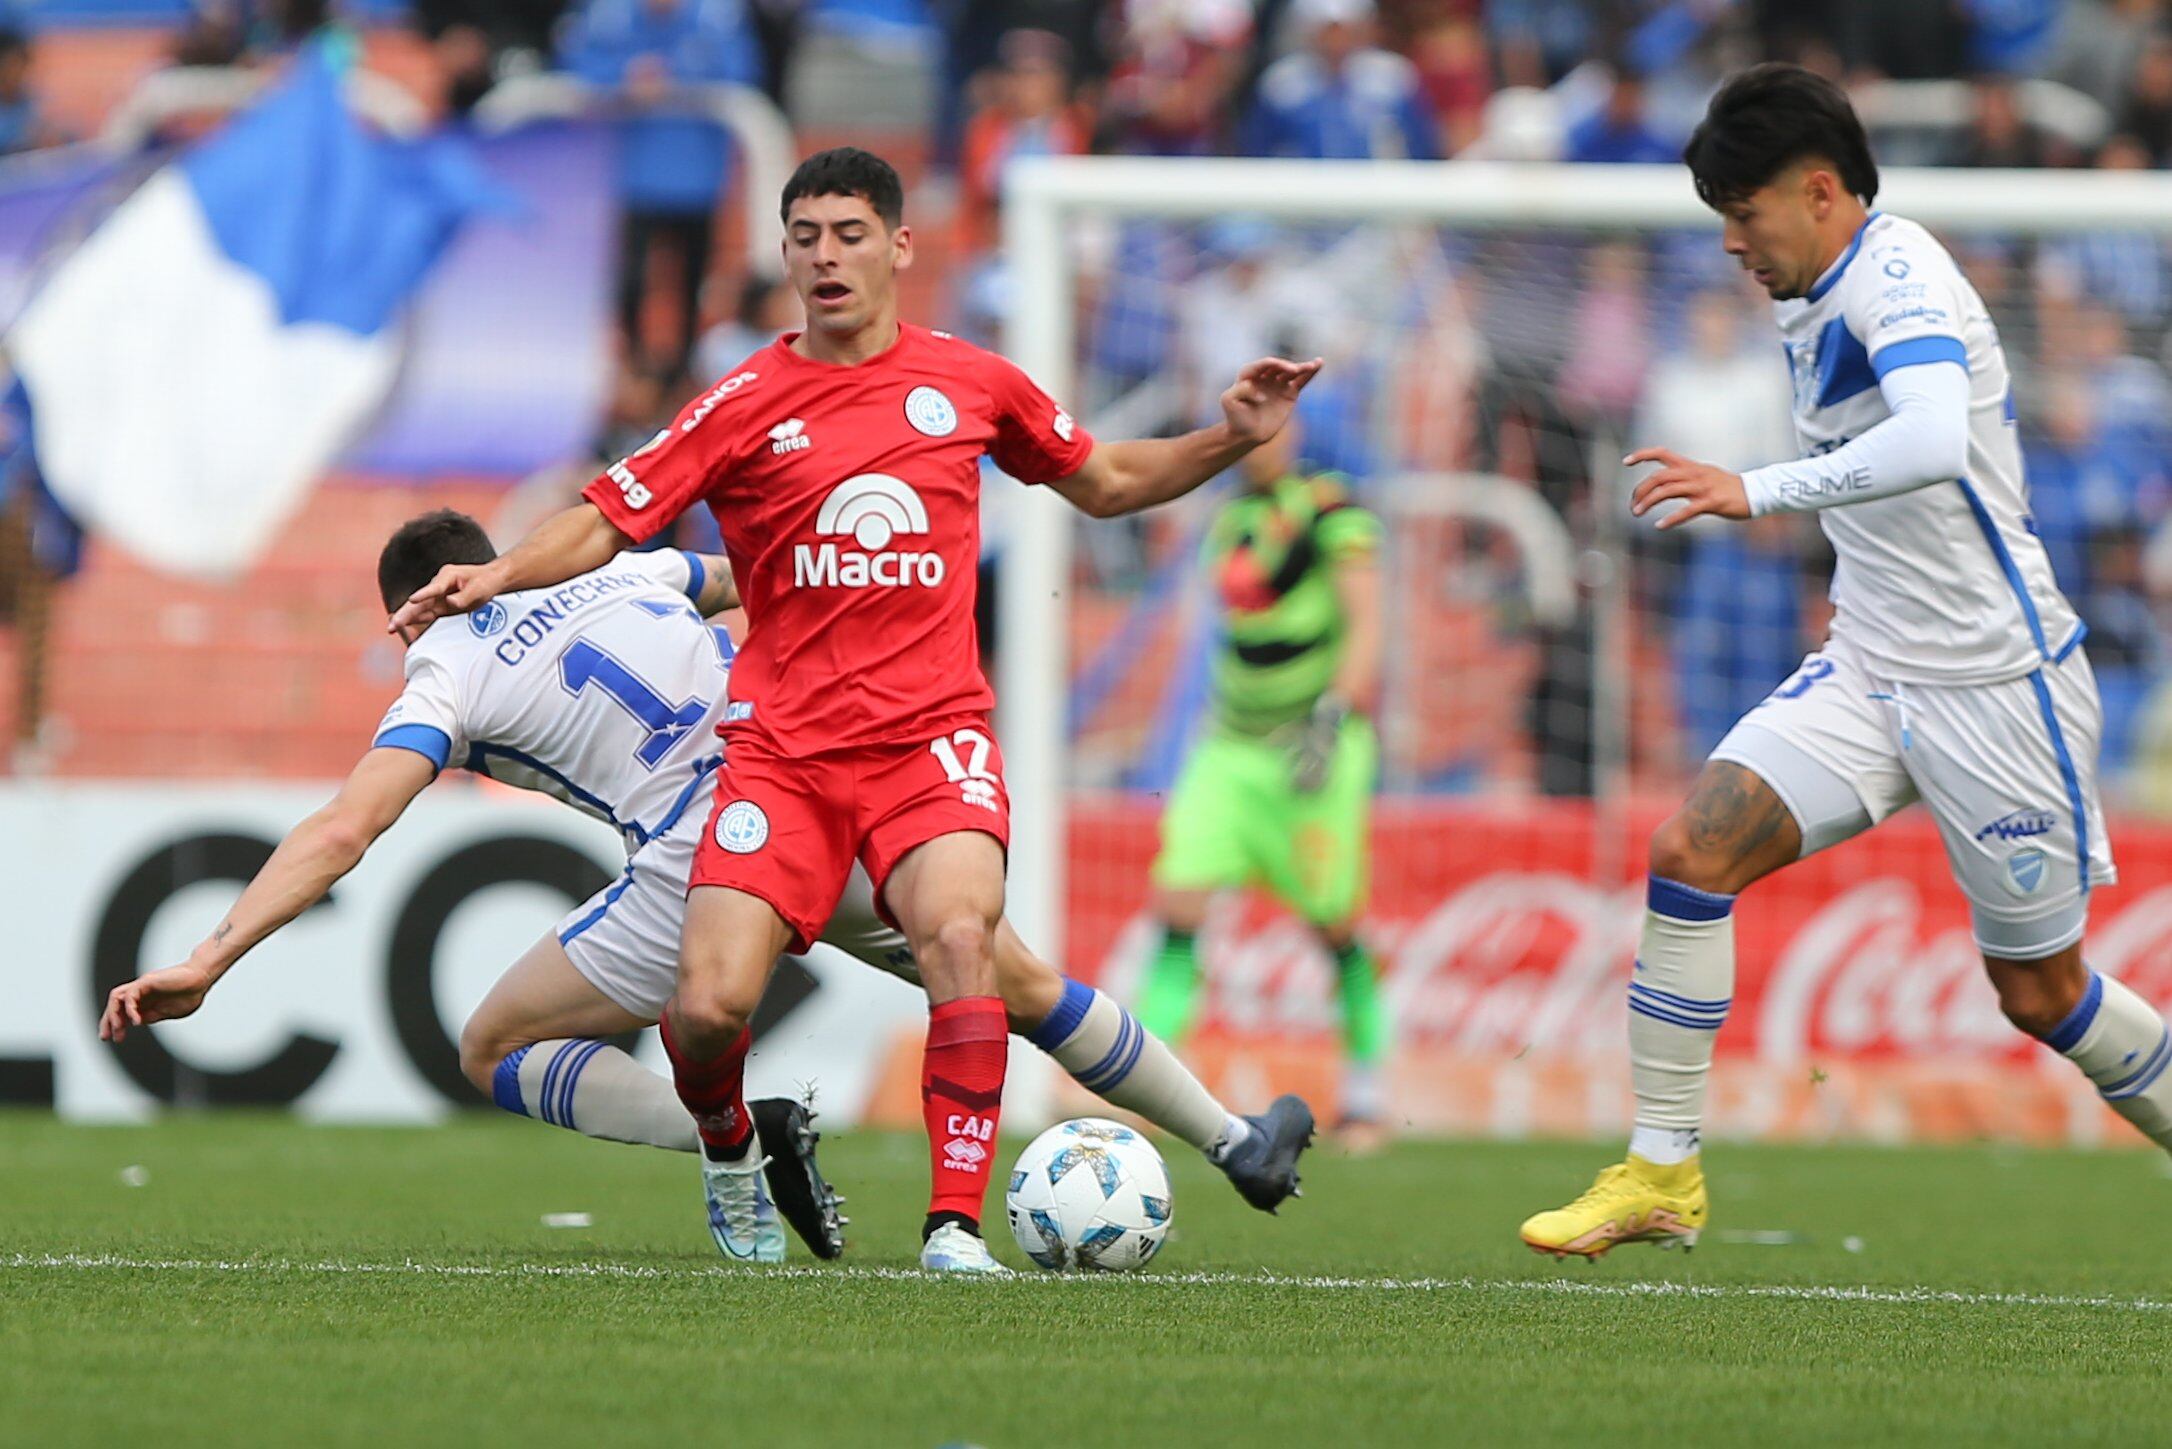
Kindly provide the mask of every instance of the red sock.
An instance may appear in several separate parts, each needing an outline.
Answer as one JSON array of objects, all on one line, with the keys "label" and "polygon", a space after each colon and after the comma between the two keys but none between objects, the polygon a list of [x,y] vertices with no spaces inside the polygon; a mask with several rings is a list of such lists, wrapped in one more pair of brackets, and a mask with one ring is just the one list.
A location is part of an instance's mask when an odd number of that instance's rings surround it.
[{"label": "red sock", "polygon": [[922,1075],[924,1114],[931,1143],[932,1173],[931,1213],[957,1213],[979,1224],[990,1175],[1008,1053],[1008,1023],[1000,997],[979,996],[954,999],[931,1008]]},{"label": "red sock", "polygon": [[722,1055],[710,1061],[697,1061],[684,1054],[674,1040],[667,1009],[659,1022],[659,1033],[673,1069],[674,1084],[681,1102],[693,1117],[702,1143],[736,1153],[744,1149],[754,1129],[743,1098],[744,1063],[751,1048],[751,1031],[745,1028]]}]

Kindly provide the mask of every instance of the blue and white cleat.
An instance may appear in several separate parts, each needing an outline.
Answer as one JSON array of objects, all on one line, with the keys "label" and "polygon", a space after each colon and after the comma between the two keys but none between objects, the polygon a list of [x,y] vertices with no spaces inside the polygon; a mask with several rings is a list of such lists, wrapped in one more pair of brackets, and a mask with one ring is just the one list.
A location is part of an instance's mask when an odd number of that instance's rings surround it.
[{"label": "blue and white cleat", "polygon": [[764,1185],[763,1170],[770,1159],[759,1154],[757,1143],[742,1162],[721,1163],[700,1157],[704,1192],[712,1235],[723,1257],[733,1262],[782,1263],[786,1255],[786,1235]]},{"label": "blue and white cleat", "polygon": [[924,1242],[921,1258],[923,1272],[995,1277],[1015,1276],[1014,1272],[994,1258],[983,1239],[957,1222],[946,1222],[937,1228]]}]

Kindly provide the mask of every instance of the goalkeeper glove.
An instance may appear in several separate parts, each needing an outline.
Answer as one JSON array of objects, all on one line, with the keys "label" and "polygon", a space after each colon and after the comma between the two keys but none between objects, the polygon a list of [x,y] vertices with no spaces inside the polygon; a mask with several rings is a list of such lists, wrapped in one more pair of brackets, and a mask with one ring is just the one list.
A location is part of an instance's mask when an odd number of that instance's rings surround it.
[{"label": "goalkeeper glove", "polygon": [[1326,785],[1343,725],[1351,709],[1338,695],[1331,692],[1321,695],[1300,725],[1293,749],[1292,780],[1294,787],[1302,794],[1315,794]]}]

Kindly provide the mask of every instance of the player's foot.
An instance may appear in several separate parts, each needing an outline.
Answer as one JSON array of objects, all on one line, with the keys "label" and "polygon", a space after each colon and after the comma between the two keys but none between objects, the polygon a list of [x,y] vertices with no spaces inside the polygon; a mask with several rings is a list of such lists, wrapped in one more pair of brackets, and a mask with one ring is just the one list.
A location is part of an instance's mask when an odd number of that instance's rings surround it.
[{"label": "player's foot", "polygon": [[1278,1097],[1265,1112],[1243,1119],[1253,1130],[1218,1164],[1241,1195],[1251,1206],[1273,1214],[1284,1200],[1299,1193],[1298,1159],[1314,1138],[1314,1116],[1305,1102],[1293,1094]]},{"label": "player's foot", "polygon": [[1699,1158],[1693,1155],[1681,1163],[1662,1166],[1630,1154],[1625,1161],[1602,1170],[1589,1190],[1564,1207],[1532,1216],[1521,1227],[1521,1237],[1533,1250],[1559,1257],[1574,1255],[1596,1259],[1619,1243],[1652,1242],[1664,1247],[1693,1248],[1708,1217],[1708,1198]]},{"label": "player's foot", "polygon": [[785,1261],[786,1241],[774,1207],[764,1189],[762,1173],[769,1160],[751,1147],[745,1160],[738,1162],[717,1162],[701,1157],[704,1192],[712,1235],[722,1255],[734,1262],[777,1263]]},{"label": "player's foot", "polygon": [[815,1147],[820,1135],[812,1126],[813,1113],[798,1101],[770,1097],[749,1102],[761,1150],[767,1154],[766,1184],[776,1211],[819,1259],[835,1259],[845,1250],[844,1219],[839,1212],[840,1198],[824,1178],[816,1162]]},{"label": "player's foot", "polygon": [[936,1273],[987,1276],[1013,1276],[1013,1271],[995,1259],[982,1238],[957,1221],[940,1224],[924,1241],[920,1264],[925,1272]]}]

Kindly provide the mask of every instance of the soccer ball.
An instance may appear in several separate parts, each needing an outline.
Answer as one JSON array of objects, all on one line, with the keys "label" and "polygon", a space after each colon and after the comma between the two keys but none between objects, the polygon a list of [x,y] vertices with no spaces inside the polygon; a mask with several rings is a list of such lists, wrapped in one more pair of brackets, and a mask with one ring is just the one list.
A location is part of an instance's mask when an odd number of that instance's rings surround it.
[{"label": "soccer ball", "polygon": [[1086,1118],[1063,1122],[1040,1135],[1022,1152],[1009,1179],[1006,1201],[1008,1219],[1019,1246],[1036,1264],[1053,1271],[1081,1268],[1109,1271],[1135,1270],[1149,1262],[1163,1246],[1171,1221],[1172,1200],[1165,1162],[1139,1132],[1107,1119]]}]

